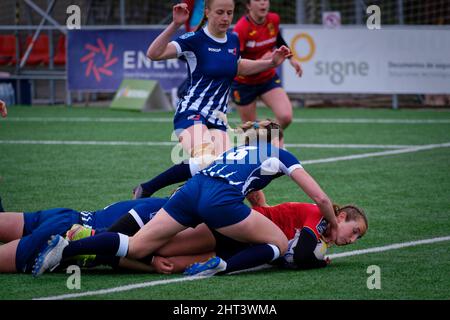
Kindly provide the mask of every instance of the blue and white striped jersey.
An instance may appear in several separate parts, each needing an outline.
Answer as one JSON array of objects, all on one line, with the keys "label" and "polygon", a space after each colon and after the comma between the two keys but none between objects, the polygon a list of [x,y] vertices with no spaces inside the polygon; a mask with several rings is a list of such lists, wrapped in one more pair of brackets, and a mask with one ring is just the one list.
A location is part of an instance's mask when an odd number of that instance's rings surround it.
[{"label": "blue and white striped jersey", "polygon": [[266,186],[274,179],[284,175],[289,175],[296,169],[302,167],[299,161],[296,157],[286,150],[280,149],[270,144],[262,143],[235,147],[226,152],[216,159],[211,165],[200,172],[201,174],[212,177],[226,180],[231,186],[237,187],[243,195],[247,195],[249,192],[263,189]]},{"label": "blue and white striped jersey", "polygon": [[233,79],[237,73],[238,63],[240,56],[240,51],[239,40],[236,34],[231,32],[227,32],[226,37],[222,39],[215,37],[209,33],[208,29],[206,27],[196,32],[190,32],[183,35],[171,42],[177,49],[177,53],[179,58],[183,57],[187,61],[190,78],[189,87],[185,94],[180,100],[177,107],[177,112],[181,113],[188,110],[197,112],[207,119],[210,123],[218,125],[223,125],[222,121],[218,119],[214,111],[220,111],[226,114],[230,87]]}]

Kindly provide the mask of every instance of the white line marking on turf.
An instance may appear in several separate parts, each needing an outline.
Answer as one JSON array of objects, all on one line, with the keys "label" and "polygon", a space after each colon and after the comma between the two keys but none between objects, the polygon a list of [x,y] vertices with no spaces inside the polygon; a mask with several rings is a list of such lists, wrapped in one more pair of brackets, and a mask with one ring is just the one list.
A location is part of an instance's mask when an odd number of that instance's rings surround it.
[{"label": "white line marking on turf", "polygon": [[[122,286],[106,289],[70,294],[59,295],[39,298],[35,298],[32,300],[59,300],[106,294],[121,292],[137,289],[180,282],[201,280],[209,277],[183,277],[169,280],[160,280]],[[403,248],[446,241],[450,241],[450,236],[444,236],[435,238],[420,240],[394,244],[380,247],[376,247],[362,250],[356,250],[343,253],[328,255],[332,259],[340,258],[371,253],[376,253]],[[238,272],[241,273],[260,270],[269,268],[271,266],[265,265],[258,267],[245,270]]]},{"label": "white line marking on turf", "polygon": [[433,144],[427,145],[408,148],[398,150],[394,150],[378,152],[361,154],[338,157],[335,157],[322,159],[301,161],[302,164],[311,164],[324,163],[342,161],[358,159],[366,158],[371,157],[383,156],[399,154],[416,152],[420,151],[429,150],[437,148],[450,147],[450,143],[445,143],[441,144]]},{"label": "white line marking on turf", "polygon": [[[9,117],[2,121],[21,122],[82,122],[105,123],[169,123],[173,122],[173,118],[167,117],[120,117],[51,117]],[[294,118],[293,123],[324,123],[367,124],[446,124],[450,123],[450,119],[381,119],[359,118],[322,118]],[[240,119],[236,118],[229,118],[229,122],[234,123],[240,123]]]},{"label": "white line marking on turf", "polygon": [[43,145],[83,145],[106,146],[174,146],[177,142],[145,142],[123,141],[77,141],[43,140],[0,140],[0,144],[20,144]]},{"label": "white line marking on turf", "polygon": [[[144,141],[140,142],[134,141],[75,141],[53,140],[0,140],[0,144],[31,144],[54,145],[93,145],[97,146],[101,145],[108,146],[174,146],[179,142],[166,142]],[[400,149],[420,147],[424,145],[393,145],[371,144],[286,144],[286,148],[338,148],[361,149]]]},{"label": "white line marking on turf", "polygon": [[436,238],[400,243],[379,247],[372,248],[360,250],[355,250],[347,252],[340,253],[328,255],[330,259],[342,258],[345,257],[365,254],[372,253],[376,253],[386,251],[419,245],[437,243],[437,242],[450,241],[450,236],[440,237]]}]

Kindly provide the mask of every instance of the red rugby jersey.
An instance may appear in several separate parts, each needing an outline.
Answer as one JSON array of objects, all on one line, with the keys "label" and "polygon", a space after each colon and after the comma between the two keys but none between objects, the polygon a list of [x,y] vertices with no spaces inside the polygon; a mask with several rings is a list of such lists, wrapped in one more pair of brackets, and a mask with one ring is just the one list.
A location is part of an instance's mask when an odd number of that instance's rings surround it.
[{"label": "red rugby jersey", "polygon": [[253,207],[253,209],[261,213],[274,222],[284,233],[288,239],[294,238],[297,229],[301,229],[305,227],[311,230],[316,235],[317,239],[326,231],[327,223],[322,214],[318,206],[314,204],[291,202],[283,203],[279,205],[267,207]]},{"label": "red rugby jersey", "polygon": [[[249,16],[242,17],[236,24],[234,30],[239,35],[241,55],[242,58],[254,60],[259,59],[265,54],[273,50],[276,46],[277,38],[279,30],[280,17],[275,13],[269,12],[264,23],[260,25],[253,22]],[[259,84],[269,80],[277,73],[274,67],[264,72],[249,76],[239,76],[234,79],[237,81],[246,84]]]}]

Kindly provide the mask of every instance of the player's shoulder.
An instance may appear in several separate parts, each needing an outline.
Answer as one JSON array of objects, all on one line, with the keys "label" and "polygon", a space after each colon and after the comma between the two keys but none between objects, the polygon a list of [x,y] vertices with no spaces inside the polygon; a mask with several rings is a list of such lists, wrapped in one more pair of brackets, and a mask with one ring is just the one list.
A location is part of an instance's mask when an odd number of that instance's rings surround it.
[{"label": "player's shoulder", "polygon": [[270,22],[278,24],[280,23],[280,17],[277,13],[273,12],[269,12],[266,19],[267,19],[268,22]]},{"label": "player's shoulder", "polygon": [[234,30],[229,30],[228,32],[227,30],[227,35],[228,41],[236,42],[239,43],[239,34]]},{"label": "player's shoulder", "polygon": [[245,15],[244,14],[236,23],[234,29],[245,29],[249,27],[250,26],[250,22],[247,16]]}]

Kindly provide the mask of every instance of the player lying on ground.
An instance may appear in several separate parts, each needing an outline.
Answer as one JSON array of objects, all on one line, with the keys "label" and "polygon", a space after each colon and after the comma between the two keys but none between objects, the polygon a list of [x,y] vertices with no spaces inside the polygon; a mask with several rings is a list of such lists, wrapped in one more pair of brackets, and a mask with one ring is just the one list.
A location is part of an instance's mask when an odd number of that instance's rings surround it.
[{"label": "player lying on ground", "polygon": [[[103,231],[123,216],[131,212],[145,222],[149,221],[168,199],[151,198],[118,202],[110,205],[103,209],[95,211],[77,211],[66,208],[57,208],[33,212],[0,212],[0,242],[4,243],[0,248],[0,273],[13,272],[30,272],[38,253],[46,247],[49,237],[56,234],[63,235],[75,224],[81,224],[99,232]],[[119,259],[112,259],[104,260],[101,256],[97,256],[95,263],[100,264],[118,265],[124,267],[141,268],[148,271],[148,265],[143,266],[135,264],[129,266],[128,260],[121,260],[119,265]]]},{"label": "player lying on ground", "polygon": [[[126,201],[115,203],[101,210],[80,212],[70,209],[58,208],[28,213],[0,213],[0,241],[8,243],[0,247],[0,272],[29,272],[38,252],[50,234],[65,234],[73,222],[82,223],[83,226],[77,224],[67,234],[70,240],[77,239],[100,233],[108,226],[110,231],[131,235],[138,231],[143,224],[150,220],[159,209],[167,202],[167,198],[151,198],[144,200]],[[99,256],[81,256],[74,260],[69,260],[65,264],[78,264],[82,267],[102,265],[131,269],[144,272],[173,273],[183,272],[187,267],[197,261],[202,261],[216,255],[227,259],[250,245],[235,241],[208,228],[204,223],[194,229],[190,228],[178,234],[167,244],[158,250],[154,258],[139,262],[122,258],[106,259]],[[312,204],[290,202],[274,206],[252,208],[276,223],[290,240],[288,251],[284,256],[277,260],[276,264],[283,267],[304,269],[324,267],[327,263],[315,255],[316,246],[320,239],[327,240],[326,228],[327,224],[317,206]],[[340,208],[336,206],[335,210],[338,218],[338,233],[336,245],[351,244],[367,232],[367,219],[362,211],[353,205]],[[245,269],[245,265],[235,265],[234,269]],[[232,263],[227,269],[232,271]]]},{"label": "player lying on ground", "polygon": [[168,202],[159,210],[157,215],[131,238],[115,232],[107,232],[88,238],[69,243],[61,237],[55,237],[36,263],[33,271],[33,275],[39,275],[59,264],[62,259],[83,254],[98,254],[108,256],[117,256],[140,259],[152,254],[178,233],[190,227],[195,227],[203,222],[223,235],[241,242],[254,243],[242,253],[249,261],[253,261],[256,266],[275,260],[286,252],[289,240],[276,224],[244,204],[245,195],[253,191],[262,190],[274,179],[287,174],[317,205],[328,223],[330,242],[336,241],[337,231],[337,221],[331,201],[318,184],[306,171],[295,156],[285,150],[278,148],[281,134],[280,126],[274,122],[266,121],[247,131],[248,137],[246,144],[231,149],[215,160],[211,165],[194,176],[170,198]]},{"label": "player lying on ground", "polygon": [[[324,242],[329,242],[327,227],[328,225],[316,204],[288,202],[276,206],[258,207],[252,208],[267,217],[277,225],[290,240],[287,253],[273,263],[279,266],[292,269],[308,269],[325,267],[328,263],[324,258],[327,246]],[[222,274],[249,268],[255,266],[255,260],[245,258],[245,251],[251,244],[239,242],[223,235],[201,223],[194,229],[190,228],[178,234],[167,244],[159,249],[153,260],[153,267],[160,273],[177,273],[182,272],[194,261],[201,261],[206,257],[212,257],[216,255],[222,258],[226,264],[226,269],[219,273]],[[337,236],[335,244],[339,246],[346,245],[353,243],[367,232],[368,224],[366,216],[362,210],[352,205],[347,205],[342,207],[334,206],[338,224]],[[132,235],[139,231],[142,225],[133,215],[127,214],[116,223],[110,230]],[[209,275],[216,273],[224,263],[219,258],[215,257],[203,264],[194,264],[186,270],[185,274],[196,274],[202,272]],[[323,253],[316,252],[321,248]],[[207,269],[212,266],[212,270]]]}]

